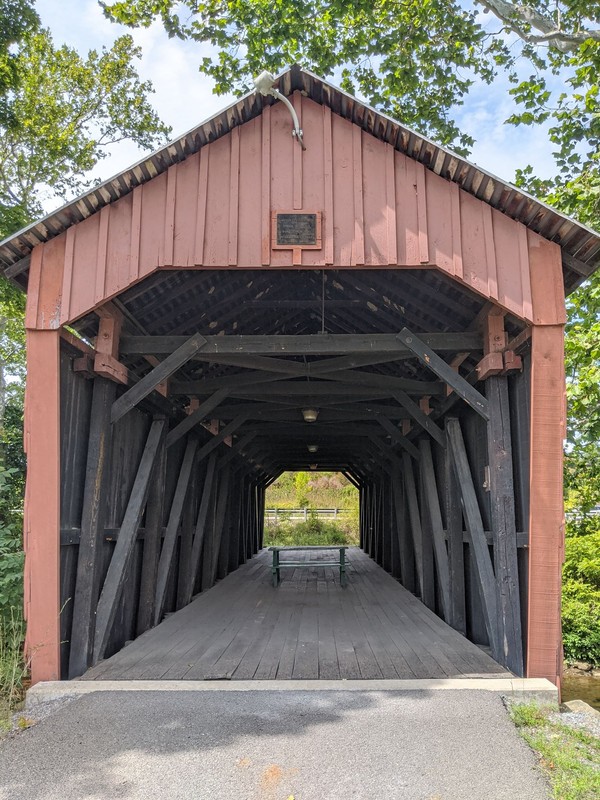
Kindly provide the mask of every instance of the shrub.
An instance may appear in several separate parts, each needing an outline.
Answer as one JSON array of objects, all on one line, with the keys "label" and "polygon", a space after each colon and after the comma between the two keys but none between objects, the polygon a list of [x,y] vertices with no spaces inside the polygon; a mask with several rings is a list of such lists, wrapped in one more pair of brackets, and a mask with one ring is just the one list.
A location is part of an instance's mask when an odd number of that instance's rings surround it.
[{"label": "shrub", "polygon": [[14,495],[14,488],[11,481],[15,478],[16,469],[0,469],[0,620],[8,620],[15,610],[20,613],[22,607],[23,585],[23,565],[24,557],[22,549],[22,515],[20,509],[13,509]]},{"label": "shrub", "polygon": [[23,655],[24,625],[22,615],[14,610],[9,616],[0,619],[0,706],[9,711],[23,698],[23,680],[27,673],[27,669]]},{"label": "shrub", "polygon": [[600,518],[585,516],[579,519],[573,519],[568,523],[565,545],[565,561],[563,573],[562,616],[565,659],[586,661],[596,665],[600,665]]},{"label": "shrub", "polygon": [[319,519],[316,515],[311,514],[306,522],[281,521],[277,524],[265,524],[264,546],[288,546],[299,545],[303,546],[316,545],[344,545],[355,546],[359,543],[357,526],[353,525],[352,521],[341,523],[336,523]]},{"label": "shrub", "polygon": [[565,580],[563,587],[562,620],[564,649],[567,660],[576,660],[589,662],[595,665],[600,664],[600,590],[582,581],[570,579]]}]

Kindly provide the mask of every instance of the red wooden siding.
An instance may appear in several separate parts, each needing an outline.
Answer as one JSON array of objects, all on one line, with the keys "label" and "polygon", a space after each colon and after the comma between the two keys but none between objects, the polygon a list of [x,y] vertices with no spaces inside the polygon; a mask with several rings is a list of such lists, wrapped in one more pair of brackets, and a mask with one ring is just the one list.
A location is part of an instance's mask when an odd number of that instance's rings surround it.
[{"label": "red wooden siding", "polygon": [[[297,93],[293,98],[304,128],[307,150],[303,153],[290,134],[290,115],[281,103],[265,109],[262,115],[204,147],[200,151],[34,251],[31,269],[29,327],[53,328],[74,320],[158,268],[271,267],[292,268],[293,251],[270,249],[271,211],[297,209],[323,211],[323,249],[301,251],[301,266],[436,267],[524,319],[533,323],[530,250],[544,240],[524,227],[339,116]],[[557,309],[545,308],[544,323],[556,322]],[[554,258],[561,258],[558,245],[548,245],[555,250]]]}]

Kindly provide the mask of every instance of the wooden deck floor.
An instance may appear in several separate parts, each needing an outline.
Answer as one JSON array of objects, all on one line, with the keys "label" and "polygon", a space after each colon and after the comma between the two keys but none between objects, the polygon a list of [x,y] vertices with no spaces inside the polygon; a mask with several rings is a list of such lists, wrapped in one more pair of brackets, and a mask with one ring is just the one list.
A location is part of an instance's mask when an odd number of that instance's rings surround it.
[{"label": "wooden deck floor", "polygon": [[[88,671],[82,678],[91,680],[188,679],[393,679],[508,676],[508,672],[482,651],[443,622],[358,548],[348,550],[348,587],[340,588],[339,571],[332,568],[307,568],[282,571],[282,583],[276,590],[271,586],[271,554],[265,550],[182,609],[108,659]],[[328,553],[306,552],[305,559],[328,560]]]}]

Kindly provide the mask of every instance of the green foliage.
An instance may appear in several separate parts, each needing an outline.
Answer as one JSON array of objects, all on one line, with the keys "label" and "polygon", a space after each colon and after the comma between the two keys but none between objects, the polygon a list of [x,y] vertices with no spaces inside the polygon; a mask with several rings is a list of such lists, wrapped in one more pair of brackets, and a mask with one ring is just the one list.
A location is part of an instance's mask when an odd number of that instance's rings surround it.
[{"label": "green foliage", "polygon": [[568,525],[565,546],[565,562],[563,570],[563,592],[562,615],[565,658],[570,661],[579,660],[600,666],[600,518],[596,516],[578,515],[571,519]]},{"label": "green foliage", "polygon": [[148,96],[152,89],[150,84],[139,79],[132,62],[141,55],[130,36],[119,37],[110,49],[91,50],[84,59],[73,49],[66,46],[56,47],[48,30],[39,30],[23,38],[14,64],[15,82],[9,94],[3,97],[0,119],[0,223],[5,228],[0,233],[6,235],[29,218],[41,214],[41,201],[48,193],[64,197],[68,192],[79,191],[91,182],[83,177],[104,156],[109,145],[127,137],[147,149],[163,139],[168,132],[149,105]]},{"label": "green foliage", "polygon": [[23,683],[27,673],[27,667],[23,655],[24,625],[22,615],[14,611],[11,616],[6,618],[0,617],[0,729],[8,727],[8,719],[12,710],[23,699],[24,689]]},{"label": "green foliage", "polygon": [[563,586],[562,607],[563,641],[566,661],[583,661],[596,665],[600,664],[600,590],[594,588],[585,582],[570,579],[566,579]]},{"label": "green foliage", "polygon": [[[30,0],[0,0],[0,96],[4,97],[17,83],[18,63],[18,54],[14,49],[25,37],[39,27],[39,18],[33,7],[34,3]],[[2,113],[0,100],[0,116]]]},{"label": "green foliage", "polygon": [[22,515],[19,508],[14,507],[15,494],[14,479],[20,477],[18,470],[13,468],[9,469],[0,469],[0,619],[8,620],[14,612],[21,612],[23,588],[22,582],[23,566],[22,538],[21,534],[22,524]]},{"label": "green foliage", "polygon": [[[109,18],[132,27],[148,26],[158,18],[170,35],[214,45],[218,55],[201,59],[200,71],[214,79],[218,93],[249,90],[251,77],[266,68],[275,72],[294,61],[325,76],[341,72],[342,88],[365,96],[369,102],[417,129],[465,152],[474,141],[458,130],[451,113],[463,102],[475,78],[490,84],[500,71],[506,70],[514,86],[511,92],[519,110],[510,119],[511,123],[531,125],[551,121],[550,137],[556,146],[557,163],[565,175],[577,174],[597,147],[600,133],[597,78],[600,55],[600,37],[595,29],[599,21],[598,4],[589,0],[555,2],[532,0],[524,6],[501,0],[478,0],[475,7],[464,0],[300,0],[202,0],[121,0],[100,3]],[[523,81],[522,72],[526,63],[531,64],[532,75]],[[479,14],[477,5],[494,14],[496,21]],[[585,143],[581,150],[571,146],[573,141]]]},{"label": "green foliage", "polygon": [[266,500],[266,507],[282,509],[289,508],[340,508],[358,510],[358,491],[341,473],[325,472],[285,472],[267,489]]},{"label": "green foliage", "polygon": [[311,514],[306,522],[294,523],[290,521],[282,521],[275,525],[265,525],[264,542],[265,547],[277,545],[281,546],[304,545],[340,545],[359,546],[357,521],[351,521],[343,523],[336,523],[319,519],[315,514]]},{"label": "green foliage", "polygon": [[100,3],[109,18],[133,27],[150,25],[154,19],[160,19],[169,35],[212,44],[219,51],[215,57],[203,57],[199,70],[213,79],[218,93],[247,91],[251,86],[251,77],[266,68],[276,72],[286,65],[296,62],[324,76],[339,72],[343,89],[362,94],[377,106],[445,143],[453,142],[464,151],[473,141],[460,133],[449,112],[450,108],[459,104],[476,76],[487,82],[493,80],[495,56],[485,42],[485,33],[479,24],[474,10],[454,0],[407,0],[401,3],[396,0],[280,0],[274,3],[270,0],[186,0],[182,4],[176,0],[128,0],[124,2]]},{"label": "green foliage", "polygon": [[557,721],[555,717],[550,715],[550,709],[544,709],[534,704],[510,704],[509,712],[521,735],[538,756],[540,767],[550,782],[553,797],[557,800],[595,800],[600,794],[600,739],[582,730],[576,730]]}]

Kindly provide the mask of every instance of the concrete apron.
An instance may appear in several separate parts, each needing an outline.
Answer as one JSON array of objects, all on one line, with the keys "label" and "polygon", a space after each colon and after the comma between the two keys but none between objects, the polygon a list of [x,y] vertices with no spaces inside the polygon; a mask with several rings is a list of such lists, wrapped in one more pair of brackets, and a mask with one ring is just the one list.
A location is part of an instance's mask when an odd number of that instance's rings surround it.
[{"label": "concrete apron", "polygon": [[169,680],[125,681],[62,681],[40,682],[27,691],[25,709],[30,710],[39,704],[67,697],[74,697],[99,692],[138,692],[142,691],[181,692],[193,692],[318,691],[374,691],[413,692],[417,691],[474,690],[493,692],[506,697],[515,702],[526,703],[534,701],[542,705],[558,707],[559,698],[557,687],[546,679],[538,678],[450,678],[446,679],[401,680],[290,680],[202,681]]}]

